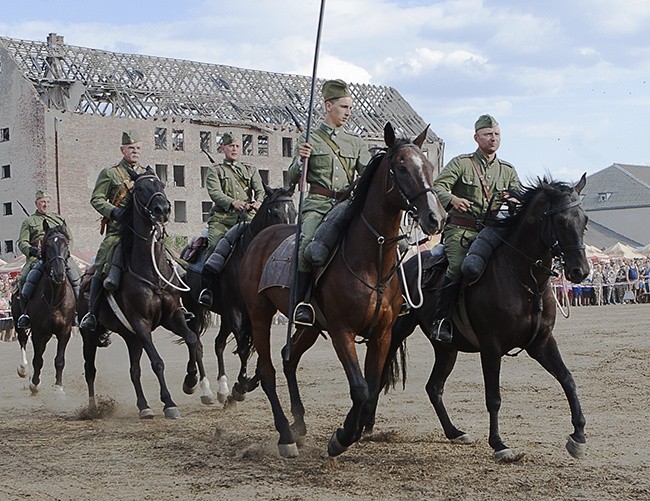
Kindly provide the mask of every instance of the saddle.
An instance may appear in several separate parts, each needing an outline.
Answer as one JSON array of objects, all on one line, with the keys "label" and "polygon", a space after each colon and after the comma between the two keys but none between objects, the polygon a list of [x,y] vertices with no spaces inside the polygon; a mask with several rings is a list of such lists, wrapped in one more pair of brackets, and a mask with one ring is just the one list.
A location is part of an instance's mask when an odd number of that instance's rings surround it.
[{"label": "saddle", "polygon": [[192,238],[192,239],[185,247],[181,252],[180,257],[183,260],[188,263],[196,263],[203,252],[207,247],[208,240],[206,236],[202,235],[199,235]]}]

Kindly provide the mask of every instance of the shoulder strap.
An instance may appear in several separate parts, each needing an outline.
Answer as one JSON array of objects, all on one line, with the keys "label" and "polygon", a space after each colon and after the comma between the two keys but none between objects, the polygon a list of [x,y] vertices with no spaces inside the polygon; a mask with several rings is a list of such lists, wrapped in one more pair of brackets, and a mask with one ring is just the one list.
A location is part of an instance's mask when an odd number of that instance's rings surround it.
[{"label": "shoulder strap", "polygon": [[122,188],[118,191],[116,193],[111,202],[117,208],[119,205],[130,190],[133,184],[133,181],[130,175],[122,169],[118,163],[115,167],[120,176],[124,182]]},{"label": "shoulder strap", "polygon": [[320,129],[316,129],[314,132],[329,146],[342,166],[348,177],[348,181],[351,182],[352,178],[349,168],[346,164],[341,155],[340,148],[333,142],[331,138]]},{"label": "shoulder strap", "polygon": [[474,156],[471,156],[470,158],[473,168],[479,179],[484,195],[486,198],[486,203],[490,202],[491,195],[486,182],[484,176],[481,172],[479,167],[475,160]]}]

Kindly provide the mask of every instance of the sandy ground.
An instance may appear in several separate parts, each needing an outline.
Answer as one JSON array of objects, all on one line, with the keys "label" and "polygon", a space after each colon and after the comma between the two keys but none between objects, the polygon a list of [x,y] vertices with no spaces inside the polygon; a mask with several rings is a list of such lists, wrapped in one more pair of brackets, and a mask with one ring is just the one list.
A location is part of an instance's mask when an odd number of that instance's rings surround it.
[{"label": "sandy ground", "polygon": [[[259,389],[233,408],[201,405],[198,395],[185,395],[181,389],[187,349],[171,343],[173,336],[164,331],[156,332],[157,345],[165,360],[167,380],[183,417],[179,420],[164,419],[156,382],[146,359],[143,364],[143,380],[149,401],[157,416],[151,420],[139,420],[128,372],[125,345],[116,335],[112,346],[99,352],[97,391],[105,401],[114,400],[112,416],[96,420],[80,420],[79,415],[87,401],[79,335],[74,336],[69,347],[64,378],[65,396],[52,389],[54,341],[48,345],[41,393],[32,397],[26,381],[16,376],[20,348],[16,342],[0,344],[0,500],[109,499],[146,500],[173,499],[545,499],[650,499],[650,336],[648,328],[648,304],[573,308],[569,320],[559,316],[555,332],[566,362],[575,376],[587,422],[588,456],[582,461],[572,459],[563,448],[571,427],[568,406],[558,383],[526,355],[503,359],[501,433],[507,445],[526,454],[522,462],[506,465],[494,463],[487,441],[488,422],[478,355],[461,355],[447,386],[445,401],[453,421],[476,439],[470,446],[448,444],[423,389],[431,367],[432,349],[419,331],[409,341],[410,374],[406,390],[399,389],[381,397],[374,439],[357,444],[339,458],[335,469],[329,468],[325,452],[328,439],[349,408],[348,386],[329,341],[321,340],[304,356],[299,373],[310,433],[298,459],[283,459],[277,456],[277,437],[265,395]],[[206,334],[206,360],[216,392],[214,355],[210,352],[215,330]],[[286,328],[276,327],[277,363]],[[229,354],[227,361],[231,381],[236,374],[237,358]],[[280,379],[280,396],[288,401],[284,380]]]}]

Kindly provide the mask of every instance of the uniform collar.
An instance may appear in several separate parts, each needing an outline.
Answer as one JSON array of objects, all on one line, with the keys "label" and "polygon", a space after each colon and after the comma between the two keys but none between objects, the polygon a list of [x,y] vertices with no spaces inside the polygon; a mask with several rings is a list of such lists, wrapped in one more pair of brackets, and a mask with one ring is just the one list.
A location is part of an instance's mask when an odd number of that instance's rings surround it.
[{"label": "uniform collar", "polygon": [[494,159],[490,162],[489,163],[487,159],[480,149],[475,150],[475,154],[478,160],[480,165],[485,168],[487,168],[493,165],[497,162],[497,156],[495,155]]},{"label": "uniform collar", "polygon": [[323,123],[320,124],[320,129],[325,132],[328,136],[332,138],[336,137],[339,132],[341,131],[341,127],[337,128],[334,128],[330,126],[323,122]]}]

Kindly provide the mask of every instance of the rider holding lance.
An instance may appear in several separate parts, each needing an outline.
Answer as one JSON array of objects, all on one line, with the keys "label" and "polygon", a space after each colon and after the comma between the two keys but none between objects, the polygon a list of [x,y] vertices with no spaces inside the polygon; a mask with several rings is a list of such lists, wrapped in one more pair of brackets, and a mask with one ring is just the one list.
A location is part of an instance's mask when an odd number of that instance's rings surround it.
[{"label": "rider holding lance", "polygon": [[356,173],[360,174],[371,159],[366,145],[359,136],[347,132],[342,128],[350,116],[353,104],[348,86],[343,80],[327,80],[322,86],[325,114],[324,120],[310,137],[311,143],[306,143],[304,134],[298,138],[299,147],[288,170],[291,183],[298,183],[304,163],[308,158],[307,181],[310,185],[309,191],[302,208],[302,221],[298,261],[297,286],[297,297],[300,302],[296,306],[294,314],[294,323],[311,326],[314,322],[314,312],[309,302],[312,282],[311,265],[305,258],[304,253],[318,226],[340,197],[353,181]]}]

